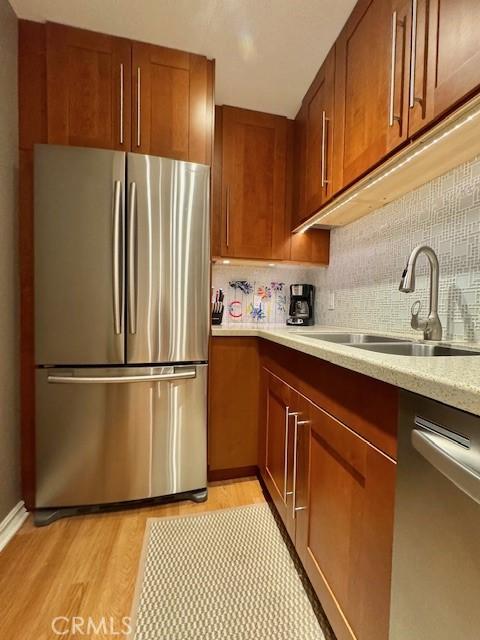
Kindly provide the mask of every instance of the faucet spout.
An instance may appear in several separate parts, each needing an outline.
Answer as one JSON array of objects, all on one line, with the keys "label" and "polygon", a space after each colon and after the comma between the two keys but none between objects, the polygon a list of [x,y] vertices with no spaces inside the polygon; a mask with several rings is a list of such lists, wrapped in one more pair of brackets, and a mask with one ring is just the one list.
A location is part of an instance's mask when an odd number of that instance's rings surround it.
[{"label": "faucet spout", "polygon": [[420,254],[425,254],[429,262],[430,268],[430,306],[427,320],[418,320],[418,317],[412,314],[412,327],[416,329],[422,329],[424,332],[424,340],[441,340],[442,336],[442,326],[438,314],[439,274],[439,264],[437,256],[433,249],[426,245],[418,245],[411,253],[400,281],[399,290],[404,293],[410,293],[415,291],[415,273],[417,260]]}]

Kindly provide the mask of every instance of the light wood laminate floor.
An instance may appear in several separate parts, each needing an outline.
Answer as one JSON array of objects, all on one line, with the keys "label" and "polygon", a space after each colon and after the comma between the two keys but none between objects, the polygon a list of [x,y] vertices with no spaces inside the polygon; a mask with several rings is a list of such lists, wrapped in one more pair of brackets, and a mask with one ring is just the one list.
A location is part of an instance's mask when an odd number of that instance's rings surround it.
[{"label": "light wood laminate floor", "polygon": [[[118,638],[126,637],[109,633],[97,635],[55,634],[51,627],[54,617],[92,616],[97,621],[103,617],[116,621],[111,631],[118,632],[122,616],[129,616],[146,522],[146,518],[186,514],[263,502],[264,498],[259,482],[254,478],[210,484],[208,502],[197,504],[188,501],[155,507],[76,517],[60,520],[45,528],[35,528],[29,518],[15,537],[0,554],[0,640],[48,640],[62,638]],[[67,629],[61,623],[60,630]]]}]

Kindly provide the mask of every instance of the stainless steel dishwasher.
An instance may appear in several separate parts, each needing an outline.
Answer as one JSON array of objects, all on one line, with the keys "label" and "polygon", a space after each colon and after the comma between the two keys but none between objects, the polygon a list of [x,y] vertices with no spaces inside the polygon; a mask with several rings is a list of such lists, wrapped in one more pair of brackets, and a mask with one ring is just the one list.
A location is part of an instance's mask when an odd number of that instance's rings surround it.
[{"label": "stainless steel dishwasher", "polygon": [[392,583],[392,602],[389,640],[478,640],[480,636],[480,418],[408,392],[401,392],[401,399]]}]

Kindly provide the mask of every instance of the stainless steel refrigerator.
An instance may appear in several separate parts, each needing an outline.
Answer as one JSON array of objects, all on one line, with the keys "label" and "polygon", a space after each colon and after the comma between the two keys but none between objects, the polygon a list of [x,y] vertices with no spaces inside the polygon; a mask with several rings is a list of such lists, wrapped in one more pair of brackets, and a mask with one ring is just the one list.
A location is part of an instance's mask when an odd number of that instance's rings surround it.
[{"label": "stainless steel refrigerator", "polygon": [[57,508],[109,504],[189,492],[194,499],[206,498],[206,409],[209,318],[209,166],[132,153],[51,145],[36,145],[34,161],[36,424],[36,509],[54,509],[43,514],[47,522]]}]

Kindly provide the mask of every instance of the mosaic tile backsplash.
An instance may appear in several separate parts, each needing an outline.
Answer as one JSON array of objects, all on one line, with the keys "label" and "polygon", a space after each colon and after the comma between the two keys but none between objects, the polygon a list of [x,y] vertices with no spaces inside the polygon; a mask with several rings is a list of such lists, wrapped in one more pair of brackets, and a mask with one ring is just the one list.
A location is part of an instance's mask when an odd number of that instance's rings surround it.
[{"label": "mosaic tile backsplash", "polygon": [[[423,334],[410,330],[410,308],[415,300],[420,299],[422,303],[421,317],[428,313],[428,262],[422,255],[417,264],[416,292],[404,295],[398,291],[399,280],[411,250],[419,244],[429,244],[437,253],[440,264],[439,312],[446,340],[464,340],[480,342],[480,157],[477,157],[354,223],[332,231],[330,264],[327,269],[319,267],[312,268],[286,267],[258,268],[215,265],[213,269],[213,286],[225,289],[227,306],[224,324],[235,322],[253,322],[284,323],[288,312],[288,285],[297,281],[316,285],[316,324],[380,331],[409,332],[419,338]],[[253,286],[248,295],[228,284],[235,280],[245,280]],[[238,298],[242,316],[234,317],[229,313],[228,304]],[[328,309],[330,291],[334,292],[334,310]],[[261,318],[255,317],[255,310],[261,305]],[[278,289],[279,283],[285,283],[282,290]],[[270,287],[270,291],[265,298],[265,290]]]},{"label": "mosaic tile backsplash", "polygon": [[223,326],[239,323],[285,324],[288,315],[289,295],[290,284],[309,282],[316,277],[317,268],[309,268],[287,267],[282,265],[275,267],[244,267],[235,265],[227,266],[214,265],[212,272],[212,285],[214,289],[223,289],[225,297],[225,309],[223,321]]},{"label": "mosaic tile backsplash", "polygon": [[[422,302],[421,318],[428,313],[428,297],[429,267],[425,256],[420,256],[417,265],[416,291],[409,294],[399,293],[398,288],[401,274],[411,250],[419,244],[428,244],[436,251],[440,265],[439,315],[444,329],[444,339],[480,341],[480,157],[477,157],[356,222],[333,231],[331,235],[331,260],[328,270],[319,271],[316,314],[317,323],[356,328],[404,332],[410,330],[410,307],[417,298]],[[328,290],[335,291],[335,310],[328,310]],[[411,330],[418,338],[423,334]]]}]

